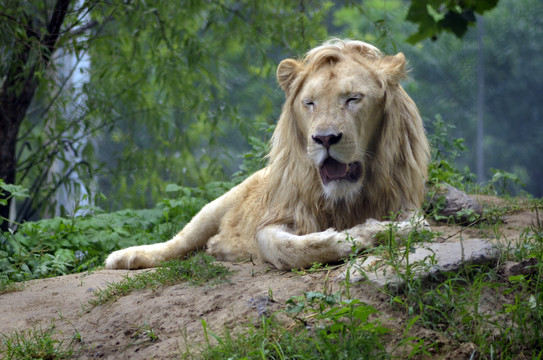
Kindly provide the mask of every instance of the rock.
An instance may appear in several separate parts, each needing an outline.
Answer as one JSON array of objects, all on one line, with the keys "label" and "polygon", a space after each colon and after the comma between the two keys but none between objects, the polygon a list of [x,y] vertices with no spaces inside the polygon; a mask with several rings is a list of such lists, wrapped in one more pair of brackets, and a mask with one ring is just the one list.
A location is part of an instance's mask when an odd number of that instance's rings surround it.
[{"label": "rock", "polygon": [[520,262],[506,261],[500,269],[500,273],[504,278],[508,278],[514,276],[524,275],[526,276],[535,275],[537,269],[536,265],[539,263],[536,258],[532,258]]},{"label": "rock", "polygon": [[463,222],[470,221],[470,214],[482,215],[482,206],[474,198],[463,192],[447,184],[442,184],[435,189],[435,191],[428,192],[428,201],[433,209],[437,210],[438,215],[448,218],[452,218],[457,222]]},{"label": "rock", "polygon": [[398,260],[385,259],[372,255],[354,264],[338,276],[335,280],[345,280],[348,272],[350,282],[369,281],[381,287],[386,287],[397,292],[405,283],[406,279],[418,278],[425,280],[431,276],[447,271],[457,271],[462,267],[468,265],[478,265],[495,261],[498,255],[498,250],[486,239],[470,239],[459,242],[443,243],[431,243],[414,247],[406,254],[405,249],[399,249],[398,254]]}]

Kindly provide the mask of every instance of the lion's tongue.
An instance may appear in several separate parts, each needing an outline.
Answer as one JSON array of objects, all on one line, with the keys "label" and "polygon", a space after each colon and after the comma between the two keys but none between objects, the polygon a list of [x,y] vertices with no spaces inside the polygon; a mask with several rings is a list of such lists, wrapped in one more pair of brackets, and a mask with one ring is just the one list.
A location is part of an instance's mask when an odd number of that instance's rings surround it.
[{"label": "lion's tongue", "polygon": [[348,165],[340,162],[330,157],[324,161],[320,170],[324,173],[326,180],[330,181],[331,180],[335,180],[343,178],[347,175],[349,169]]}]

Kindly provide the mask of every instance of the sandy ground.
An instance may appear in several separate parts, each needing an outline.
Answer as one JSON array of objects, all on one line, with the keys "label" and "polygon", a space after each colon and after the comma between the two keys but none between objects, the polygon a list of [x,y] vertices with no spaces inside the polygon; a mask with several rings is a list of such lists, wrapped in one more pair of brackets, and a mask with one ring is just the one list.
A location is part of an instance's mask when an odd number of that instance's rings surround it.
[{"label": "sandy ground", "polygon": [[[16,330],[31,329],[35,327],[46,329],[54,325],[56,337],[69,340],[78,332],[81,340],[74,345],[79,359],[165,359],[178,358],[188,347],[195,351],[204,340],[202,322],[203,318],[212,332],[219,333],[225,326],[233,330],[251,322],[256,322],[262,312],[272,313],[285,308],[285,301],[292,297],[300,295],[307,291],[337,291],[341,284],[332,280],[345,268],[299,275],[295,273],[273,270],[264,265],[224,263],[234,271],[227,282],[213,286],[193,286],[181,284],[150,290],[142,290],[120,298],[114,303],[99,306],[88,310],[87,305],[96,290],[137,272],[101,270],[88,274],[78,274],[28,282],[21,291],[0,295],[0,333],[8,335]],[[370,284],[354,284],[351,289],[351,295],[377,308],[387,326],[403,331],[404,316],[392,308],[383,293]],[[468,359],[473,350],[473,345],[468,343],[453,343],[440,334],[423,328],[412,328],[412,335],[439,344],[439,359]],[[535,221],[535,214],[526,212],[521,212],[505,217],[505,224],[498,229],[509,241],[517,240],[522,230]],[[447,226],[433,226],[433,230],[443,232],[443,238],[456,233],[460,228]],[[486,236],[493,237],[492,233],[483,234],[478,230],[468,229],[460,234],[465,238]],[[140,331],[147,324],[159,339],[151,343]],[[458,234],[446,241],[454,241]]]}]

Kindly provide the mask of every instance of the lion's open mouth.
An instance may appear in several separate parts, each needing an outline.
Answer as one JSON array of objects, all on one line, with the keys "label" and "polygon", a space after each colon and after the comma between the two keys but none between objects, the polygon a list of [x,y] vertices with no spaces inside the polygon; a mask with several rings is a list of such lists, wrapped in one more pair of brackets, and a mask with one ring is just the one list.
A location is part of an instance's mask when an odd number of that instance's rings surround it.
[{"label": "lion's open mouth", "polygon": [[347,164],[338,161],[331,157],[328,157],[323,163],[320,168],[320,173],[321,179],[324,185],[327,185],[330,181],[341,180],[345,180],[355,182],[361,177],[362,172],[362,168],[360,162],[355,162]]}]

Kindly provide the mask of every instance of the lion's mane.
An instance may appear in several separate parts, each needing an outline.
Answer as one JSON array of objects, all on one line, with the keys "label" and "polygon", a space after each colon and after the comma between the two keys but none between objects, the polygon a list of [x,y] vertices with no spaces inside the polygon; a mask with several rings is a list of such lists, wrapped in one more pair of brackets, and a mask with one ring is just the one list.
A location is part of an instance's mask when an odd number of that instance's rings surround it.
[{"label": "lion's mane", "polygon": [[[370,218],[380,219],[393,213],[418,209],[422,202],[429,155],[429,149],[422,122],[416,106],[400,85],[399,80],[406,75],[405,62],[400,63],[399,76],[382,82],[386,88],[383,118],[374,141],[374,152],[364,159],[365,167],[362,189],[354,199],[329,199],[324,196],[319,175],[307,157],[306,151],[307,141],[300,130],[303,119],[298,119],[293,108],[295,98],[309,76],[323,64],[341,61],[348,56],[370,67],[378,68],[386,59],[378,49],[371,45],[358,41],[332,40],[308,52],[299,62],[297,71],[293,74],[278,74],[278,79],[290,85],[285,89],[287,97],[274,133],[271,139],[264,204],[265,214],[259,226],[279,223],[288,225],[300,234],[322,231],[330,227],[340,230],[348,229]],[[294,79],[284,79],[291,75]]]}]

